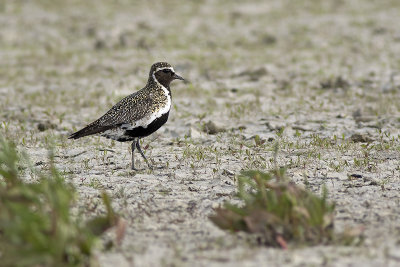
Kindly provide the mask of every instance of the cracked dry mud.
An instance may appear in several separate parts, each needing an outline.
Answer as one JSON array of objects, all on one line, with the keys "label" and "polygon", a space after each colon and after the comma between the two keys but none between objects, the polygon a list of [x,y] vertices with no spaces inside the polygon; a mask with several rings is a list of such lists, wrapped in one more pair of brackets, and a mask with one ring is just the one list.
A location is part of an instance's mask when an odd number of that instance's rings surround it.
[{"label": "cracked dry mud", "polygon": [[[0,2],[0,102],[1,134],[15,141],[21,149],[26,150],[38,168],[47,168],[47,147],[54,143],[57,165],[76,186],[80,194],[77,208],[90,215],[101,212],[100,193],[104,189],[112,196],[114,208],[126,219],[128,226],[123,243],[110,251],[95,253],[101,266],[353,266],[395,266],[400,264],[400,163],[400,52],[400,5],[398,1],[228,1],[117,1],[7,1]],[[219,230],[208,219],[214,208],[228,200],[235,199],[235,175],[243,169],[255,168],[265,170],[273,168],[273,148],[276,143],[280,145],[276,163],[287,168],[289,176],[298,184],[306,184],[318,194],[324,184],[328,187],[330,199],[336,202],[335,228],[340,230],[347,226],[364,226],[365,241],[359,246],[326,246],[304,247],[283,250],[258,246],[251,237],[241,234],[235,235]],[[191,84],[172,83],[173,106],[169,122],[155,134],[143,140],[144,152],[163,168],[152,171],[130,172],[129,145],[94,137],[73,141],[66,139],[67,135],[101,115],[120,99],[144,86],[149,66],[162,59],[171,63]],[[255,135],[266,141],[256,146]],[[139,167],[146,164],[137,156]]]}]

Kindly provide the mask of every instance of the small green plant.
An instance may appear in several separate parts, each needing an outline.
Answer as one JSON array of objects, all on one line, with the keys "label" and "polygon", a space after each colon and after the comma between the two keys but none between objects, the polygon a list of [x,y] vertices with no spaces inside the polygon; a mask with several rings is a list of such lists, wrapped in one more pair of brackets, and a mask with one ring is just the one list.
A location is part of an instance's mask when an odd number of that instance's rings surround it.
[{"label": "small green plant", "polygon": [[107,211],[106,215],[93,218],[85,223],[79,218],[71,216],[71,207],[74,202],[76,194],[74,187],[66,183],[61,175],[54,165],[52,157],[50,157],[50,167],[47,173],[36,171],[32,168],[24,168],[35,173],[38,178],[38,182],[26,183],[22,177],[21,166],[28,161],[26,156],[22,157],[17,151],[15,145],[5,140],[0,135],[0,261],[2,266],[88,266],[91,261],[91,252],[99,236],[106,230],[115,225],[121,225],[121,220],[112,210],[109,197],[104,193],[103,200]]},{"label": "small green plant", "polygon": [[300,187],[289,181],[285,173],[285,169],[279,169],[266,173],[257,170],[243,171],[238,177],[238,197],[243,203],[239,204],[225,203],[224,207],[216,209],[216,213],[210,217],[211,221],[222,229],[230,230],[234,232],[241,231],[259,234],[263,244],[270,246],[280,246],[286,249],[288,240],[300,243],[315,244],[327,243],[333,240],[333,227],[334,211],[335,205],[327,200],[327,191],[324,189],[321,197],[314,194],[306,189]]}]

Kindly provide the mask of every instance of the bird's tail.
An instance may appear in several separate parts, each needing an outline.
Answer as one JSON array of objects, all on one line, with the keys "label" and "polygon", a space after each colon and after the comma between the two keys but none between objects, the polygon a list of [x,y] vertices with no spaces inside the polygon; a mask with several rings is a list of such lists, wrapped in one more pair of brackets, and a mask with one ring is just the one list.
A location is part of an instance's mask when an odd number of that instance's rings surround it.
[{"label": "bird's tail", "polygon": [[113,126],[99,126],[101,127],[94,125],[88,125],[88,126],[72,134],[67,138],[70,139],[77,139],[82,137],[99,133],[103,132],[109,129],[113,128]]}]

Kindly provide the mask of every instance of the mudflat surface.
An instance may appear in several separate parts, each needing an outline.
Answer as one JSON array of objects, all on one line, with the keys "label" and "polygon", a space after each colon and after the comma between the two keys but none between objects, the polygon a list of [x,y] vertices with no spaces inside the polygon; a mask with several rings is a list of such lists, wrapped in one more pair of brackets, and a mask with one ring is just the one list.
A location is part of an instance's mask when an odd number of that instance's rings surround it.
[{"label": "mudflat surface", "polygon": [[[79,190],[78,208],[89,216],[102,211],[100,194],[103,189],[112,196],[114,208],[126,219],[128,226],[123,243],[110,251],[95,253],[101,266],[388,266],[398,266],[400,262],[400,130],[400,1],[305,1],[23,1],[7,0],[0,3],[0,132],[26,150],[38,168],[47,168],[47,147],[54,145],[58,167]],[[235,235],[219,230],[208,219],[214,208],[235,196],[235,175],[243,169],[273,169],[273,150],[277,143],[279,147],[277,164],[287,167],[289,176],[298,184],[305,184],[318,194],[326,184],[330,199],[337,204],[335,226],[338,231],[348,226],[364,226],[365,241],[359,246],[323,246],[294,248],[286,250],[261,247],[244,234]],[[177,82],[172,83],[173,105],[168,123],[155,134],[143,140],[144,151],[160,168],[150,171],[130,172],[130,144],[113,142],[99,137],[89,137],[73,141],[66,139],[69,134],[97,118],[121,98],[143,87],[151,64],[157,61],[166,61],[172,64],[177,72],[192,82],[188,84]],[[203,129],[210,121],[217,126],[217,134],[206,134]],[[266,142],[256,145],[255,135]],[[138,166],[146,167],[138,154]]]}]

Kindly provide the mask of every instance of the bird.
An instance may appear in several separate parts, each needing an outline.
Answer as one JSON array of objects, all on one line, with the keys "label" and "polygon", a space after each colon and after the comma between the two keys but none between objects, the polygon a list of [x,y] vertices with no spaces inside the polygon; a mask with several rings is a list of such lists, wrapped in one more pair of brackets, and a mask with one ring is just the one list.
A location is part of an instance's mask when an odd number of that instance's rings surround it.
[{"label": "bird", "polygon": [[134,156],[135,147],[138,150],[150,169],[153,168],[147,159],[140,146],[140,139],[144,137],[148,136],[156,131],[167,122],[171,106],[172,96],[171,94],[170,83],[175,80],[180,80],[185,81],[185,79],[175,73],[174,69],[168,62],[157,62],[151,66],[148,79],[146,86],[136,92],[125,97],[117,103],[109,110],[105,114],[82,129],[70,135],[68,139],[76,139],[87,136],[94,135],[99,135],[109,139],[121,142],[127,142],[132,141],[131,146],[131,169],[136,171],[140,170],[135,167]]}]

